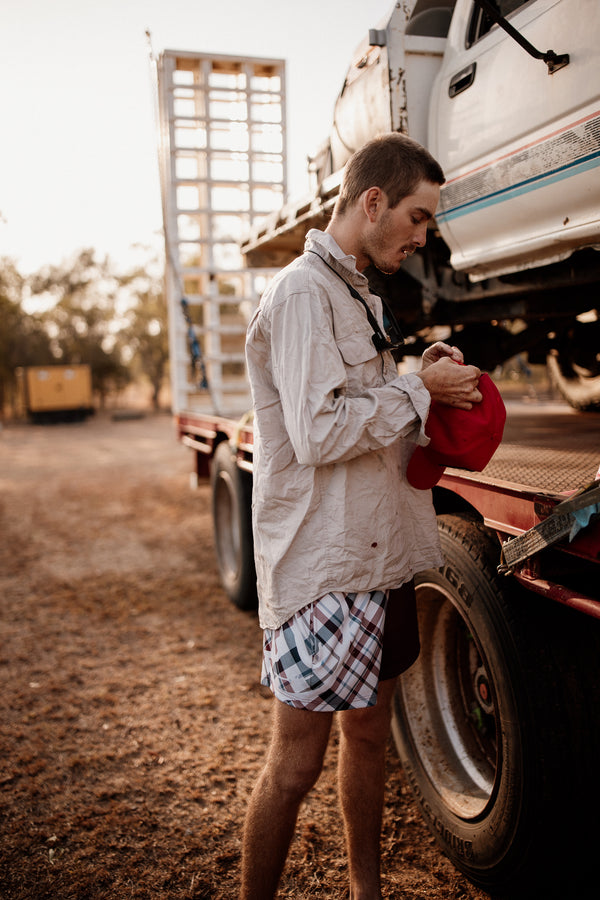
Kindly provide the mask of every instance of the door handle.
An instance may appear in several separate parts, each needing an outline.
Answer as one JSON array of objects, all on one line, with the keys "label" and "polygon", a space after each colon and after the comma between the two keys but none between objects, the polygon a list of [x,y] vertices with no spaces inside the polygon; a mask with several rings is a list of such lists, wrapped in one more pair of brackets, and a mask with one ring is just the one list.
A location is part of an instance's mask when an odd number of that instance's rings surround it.
[{"label": "door handle", "polygon": [[476,66],[476,62],[474,62],[461,70],[452,77],[450,81],[448,93],[451,99],[471,86],[475,78]]}]

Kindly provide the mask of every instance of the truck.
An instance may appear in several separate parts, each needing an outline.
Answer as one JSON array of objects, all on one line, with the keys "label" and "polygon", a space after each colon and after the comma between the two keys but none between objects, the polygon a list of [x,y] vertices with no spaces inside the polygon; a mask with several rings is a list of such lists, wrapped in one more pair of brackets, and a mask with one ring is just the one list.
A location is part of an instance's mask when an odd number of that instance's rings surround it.
[{"label": "truck", "polygon": [[[440,336],[460,346],[467,360],[487,370],[524,351],[531,362],[546,361],[555,384],[570,406],[554,404],[541,413],[510,404],[503,443],[482,473],[447,468],[433,492],[445,564],[416,577],[421,649],[418,661],[400,678],[394,701],[392,730],[398,760],[423,817],[443,852],[474,884],[498,897],[588,897],[596,888],[593,822],[600,798],[599,759],[600,543],[598,294],[600,95],[600,5],[590,0],[400,0],[359,45],[336,102],[331,135],[309,162],[314,188],[305,199],[278,203],[285,195],[285,69],[278,60],[236,60],[167,50],[158,62],[159,124],[172,356],[175,428],[180,441],[193,452],[193,483],[210,480],[217,562],[226,595],[243,611],[257,606],[251,519],[253,432],[250,406],[225,409],[225,390],[211,391],[211,369],[222,388],[226,354],[215,350],[211,328],[221,313],[221,336],[243,342],[244,326],[272,272],[301,253],[307,229],[327,223],[349,154],[380,131],[404,131],[428,147],[443,166],[447,178],[427,243],[394,277],[368,272],[373,291],[387,298],[406,335],[400,367]],[[224,269],[206,253],[232,232],[213,228],[208,197],[215,187],[219,141],[211,142],[211,128],[230,128],[235,121],[235,157],[250,173],[236,217],[245,225],[237,242],[241,256]],[[248,201],[257,191],[258,163],[268,163],[277,199],[273,210],[254,210]],[[257,149],[252,129],[267,122],[279,140],[266,151]],[[181,250],[190,221],[208,228],[185,260]],[[223,105],[225,91],[236,112],[227,119]],[[192,203],[181,202],[185,186],[192,187]],[[228,363],[242,364],[234,349]],[[176,97],[189,104],[177,113]]]},{"label": "truck", "polygon": [[[369,272],[372,289],[387,299],[408,339],[403,354],[420,354],[437,332],[460,344],[467,359],[487,370],[518,354],[527,352],[530,362],[547,362],[553,382],[571,405],[584,410],[600,406],[600,374],[598,306],[600,215],[600,58],[596,50],[600,27],[600,5],[590,0],[419,0],[395,3],[389,17],[358,46],[335,105],[331,134],[309,163],[315,186],[312,195],[282,208],[256,227],[243,245],[249,265],[284,265],[301,251],[306,229],[324,224],[335,201],[345,160],[369,138],[386,131],[404,131],[428,148],[447,174],[438,210],[426,247],[405,263],[396,276]],[[494,9],[509,15],[494,25]]]},{"label": "truck", "polygon": [[23,416],[28,417],[33,423],[48,423],[62,421],[80,421],[93,414],[94,410],[92,392],[91,368],[86,364],[61,365],[55,364],[47,366],[30,366],[18,368],[16,372],[18,399],[18,408]]}]

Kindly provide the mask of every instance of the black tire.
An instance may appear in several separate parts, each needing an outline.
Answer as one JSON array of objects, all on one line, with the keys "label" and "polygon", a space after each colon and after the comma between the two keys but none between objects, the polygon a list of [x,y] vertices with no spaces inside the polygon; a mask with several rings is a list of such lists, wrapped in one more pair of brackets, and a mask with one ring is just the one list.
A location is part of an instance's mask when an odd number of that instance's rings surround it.
[{"label": "black tire", "polygon": [[597,350],[600,345],[600,326],[596,323],[575,323],[560,338],[559,345],[547,356],[547,365],[548,375],[551,383],[571,406],[579,411],[592,412],[600,411],[600,357]]},{"label": "black tire", "polygon": [[449,859],[479,887],[510,898],[587,897],[585,833],[598,797],[598,727],[592,703],[597,700],[598,622],[534,594],[511,588],[511,581],[497,575],[499,544],[478,521],[467,516],[440,516],[440,535],[446,563],[440,570],[427,571],[416,580],[422,650],[418,662],[400,678],[394,704],[393,733],[403,769],[428,825]]},{"label": "black tire", "polygon": [[241,610],[251,610],[257,608],[256,577],[254,559],[251,512],[252,482],[250,474],[239,469],[235,455],[227,441],[218,445],[212,461],[211,472],[213,527],[218,566],[222,584],[230,600]]}]

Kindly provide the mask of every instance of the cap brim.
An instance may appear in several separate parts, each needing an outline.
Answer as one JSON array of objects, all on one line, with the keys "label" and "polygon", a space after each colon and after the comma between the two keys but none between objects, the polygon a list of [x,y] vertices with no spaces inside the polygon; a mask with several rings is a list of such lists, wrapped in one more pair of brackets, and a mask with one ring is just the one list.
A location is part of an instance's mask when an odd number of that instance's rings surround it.
[{"label": "cap brim", "polygon": [[407,471],[407,478],[410,484],[415,488],[423,490],[433,488],[438,482],[445,470],[444,466],[431,461],[427,456],[423,448],[419,446],[415,450],[408,464]]}]

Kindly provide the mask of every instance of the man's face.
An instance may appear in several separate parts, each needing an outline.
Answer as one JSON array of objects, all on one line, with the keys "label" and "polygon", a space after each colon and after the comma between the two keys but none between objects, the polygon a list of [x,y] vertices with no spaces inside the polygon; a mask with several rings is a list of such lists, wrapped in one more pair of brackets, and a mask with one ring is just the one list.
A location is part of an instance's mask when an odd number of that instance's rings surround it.
[{"label": "man's face", "polygon": [[385,274],[393,274],[398,270],[403,261],[419,247],[426,244],[427,224],[434,214],[439,201],[440,189],[439,185],[428,181],[421,181],[414,193],[406,197],[393,209],[389,208],[385,194],[381,195],[382,203],[373,221],[363,236],[363,253],[367,260],[366,265],[372,264]]}]

